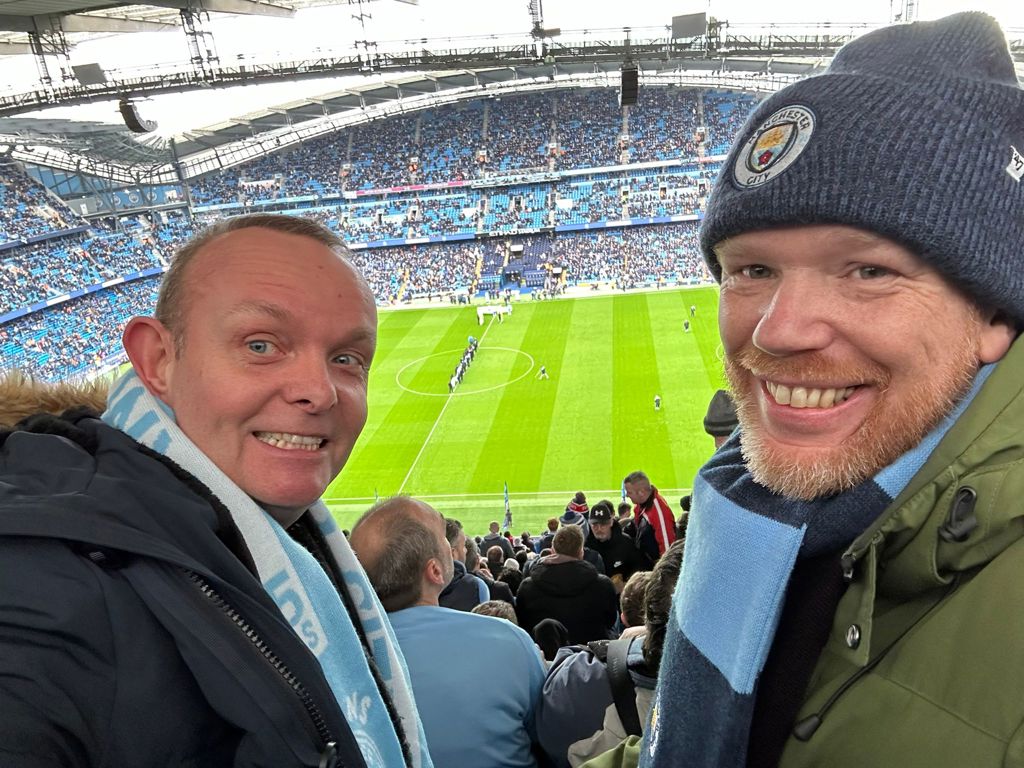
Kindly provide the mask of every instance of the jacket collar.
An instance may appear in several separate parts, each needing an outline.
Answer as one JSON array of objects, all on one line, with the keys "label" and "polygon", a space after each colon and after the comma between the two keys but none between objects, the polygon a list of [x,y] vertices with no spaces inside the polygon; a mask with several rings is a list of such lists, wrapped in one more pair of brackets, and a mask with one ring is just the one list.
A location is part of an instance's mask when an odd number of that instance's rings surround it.
[{"label": "jacket collar", "polygon": [[985,564],[1021,535],[1013,524],[1024,489],[1024,472],[1018,464],[1024,453],[1024,374],[1024,339],[1018,339],[995,369],[975,399],[934,450],[931,456],[889,508],[846,550],[850,561],[860,560],[872,549],[886,569],[881,586],[901,584],[900,593],[948,584],[954,574]]},{"label": "jacket collar", "polygon": [[[843,553],[844,570],[851,583],[836,612],[836,626],[857,627],[859,642],[832,645],[837,654],[862,667],[900,631],[916,621],[918,609],[923,610],[958,581],[988,563],[1021,537],[1019,503],[1024,494],[1024,398],[1024,341],[1018,339],[994,370],[975,399],[948,432],[898,498]],[[877,638],[876,601],[885,600],[910,606],[902,620],[889,622]]]}]

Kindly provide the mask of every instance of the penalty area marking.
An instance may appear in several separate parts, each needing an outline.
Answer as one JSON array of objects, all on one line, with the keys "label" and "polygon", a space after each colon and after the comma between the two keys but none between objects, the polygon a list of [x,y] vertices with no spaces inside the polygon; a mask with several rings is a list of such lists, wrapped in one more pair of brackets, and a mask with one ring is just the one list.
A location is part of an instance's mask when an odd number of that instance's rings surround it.
[{"label": "penalty area marking", "polygon": [[522,350],[508,347],[496,346],[479,346],[477,350],[498,350],[511,352],[527,357],[530,366],[520,375],[515,378],[489,387],[461,392],[457,390],[451,393],[443,392],[426,392],[406,386],[400,381],[401,374],[409,368],[431,358],[451,354],[462,350],[446,350],[421,357],[403,366],[395,375],[395,383],[401,389],[412,394],[433,397],[453,397],[480,394],[506,387],[522,379],[532,371],[535,365],[535,360],[530,354]]}]

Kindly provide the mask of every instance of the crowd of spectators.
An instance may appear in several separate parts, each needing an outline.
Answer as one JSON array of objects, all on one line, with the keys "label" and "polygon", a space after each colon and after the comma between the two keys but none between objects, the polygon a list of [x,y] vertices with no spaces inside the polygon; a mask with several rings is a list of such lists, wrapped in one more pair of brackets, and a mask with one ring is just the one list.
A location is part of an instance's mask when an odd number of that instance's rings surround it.
[{"label": "crowd of spectators", "polygon": [[612,88],[570,89],[540,94],[515,94],[426,109],[416,113],[377,120],[312,140],[191,181],[192,201],[198,205],[273,201],[285,198],[338,196],[342,191],[387,189],[417,184],[440,183],[534,171],[566,170],[697,156],[699,129],[704,129],[709,144],[716,149],[728,141],[754,104],[753,95],[668,87],[643,89],[638,104],[629,108],[626,120]]},{"label": "crowd of spectators", "polygon": [[542,252],[541,259],[551,266],[561,267],[564,271],[566,284],[611,283],[620,288],[634,288],[649,284],[661,285],[686,284],[709,279],[698,245],[696,221],[673,224],[626,227],[594,231],[525,236],[519,239],[528,250]]},{"label": "crowd of spectators", "polygon": [[82,222],[65,203],[29,178],[20,168],[13,164],[0,164],[0,244],[19,241],[81,226]]},{"label": "crowd of spectators", "polygon": [[[690,157],[697,155],[700,101],[698,97],[699,92],[706,103],[711,92],[700,92],[692,90],[673,90],[646,88],[640,91],[638,105],[629,110],[629,152],[631,162],[661,161],[681,156]],[[729,94],[731,99],[738,94]]]},{"label": "crowd of spectators", "polygon": [[[657,677],[672,592],[680,572],[687,519],[673,512],[643,472],[633,472],[623,482],[634,505],[601,500],[589,507],[584,492],[576,492],[559,517],[550,518],[544,536],[515,535],[492,520],[486,533],[466,532],[458,520],[443,517],[425,502],[400,496],[377,503],[354,524],[349,539],[389,617],[408,665],[431,755],[437,766],[462,764],[469,750],[490,766],[574,767],[622,741],[625,727],[641,730]],[[478,680],[493,674],[495,659],[500,660],[504,683],[480,701],[462,696],[462,684],[436,663],[438,647],[457,654],[463,674]],[[650,557],[642,544],[659,524],[663,533]],[[467,726],[453,732],[452,722]]]},{"label": "crowd of spectators", "polygon": [[28,314],[0,326],[0,357],[4,368],[19,369],[45,380],[52,380],[91,375],[121,360],[122,350],[119,331],[130,317],[139,314],[152,314],[160,279],[154,277],[126,283],[80,297],[41,311]]},{"label": "crowd of spectators", "polygon": [[404,248],[400,254],[396,254],[406,266],[407,272],[403,299],[432,298],[472,288],[477,267],[483,248],[479,243],[467,243],[437,244]]},{"label": "crowd of spectators", "polygon": [[11,249],[0,253],[0,315],[117,277],[161,266],[158,251],[149,243],[132,234],[113,233],[99,235],[83,234],[54,238],[34,244]]},{"label": "crowd of spectators", "polygon": [[612,248],[622,254],[622,270],[617,282],[618,287],[624,290],[650,284],[664,285],[710,279],[698,245],[696,221],[673,225],[641,227],[617,230],[608,236],[617,239]]},{"label": "crowd of spectators", "polygon": [[709,91],[705,93],[703,100],[704,127],[706,131],[705,142],[707,155],[721,155],[727,153],[732,140],[757,102],[757,97],[749,93]]},{"label": "crowd of spectators", "polygon": [[[293,212],[318,218],[350,243],[460,235],[474,237],[460,242],[361,248],[353,256],[381,304],[501,290],[513,244],[532,261],[517,265],[524,277],[554,293],[569,285],[603,282],[624,288],[694,281],[706,277],[691,224],[627,227],[591,232],[530,235],[544,227],[697,213],[714,168],[689,166],[619,172],[596,171],[556,182],[381,193],[316,208],[292,207]],[[194,182],[191,190],[194,203],[241,202],[302,196],[315,200],[353,189],[379,189],[415,183],[431,183],[534,170],[600,167],[628,160],[666,159],[694,154],[698,124],[707,122],[708,141],[725,141],[751,107],[752,96],[670,88],[645,89],[639,104],[623,112],[612,89],[599,88],[488,98],[379,121],[305,143]],[[0,166],[0,235],[19,244],[0,253],[0,315],[128,275],[163,266],[200,225],[185,210],[152,212],[109,224],[88,224],[14,165]],[[37,312],[1,327],[7,340],[34,333],[20,356],[4,355],[5,365],[25,365],[44,376],[59,377],[94,366],[105,350],[89,348],[91,334],[117,313],[91,311],[83,322],[67,322],[73,307],[98,307],[101,295],[91,295]],[[68,350],[66,365],[39,350]],[[509,235],[501,241],[475,238],[496,232]],[[68,229],[87,226],[89,231],[67,234]],[[38,331],[53,330],[45,343]],[[106,331],[115,336],[116,320]]]},{"label": "crowd of spectators", "polygon": [[561,94],[555,102],[556,118],[554,125],[554,136],[557,143],[558,168],[579,168],[617,165],[627,159],[622,154],[623,148],[619,140],[622,133],[622,114],[617,102],[616,90],[605,88],[568,91]]}]

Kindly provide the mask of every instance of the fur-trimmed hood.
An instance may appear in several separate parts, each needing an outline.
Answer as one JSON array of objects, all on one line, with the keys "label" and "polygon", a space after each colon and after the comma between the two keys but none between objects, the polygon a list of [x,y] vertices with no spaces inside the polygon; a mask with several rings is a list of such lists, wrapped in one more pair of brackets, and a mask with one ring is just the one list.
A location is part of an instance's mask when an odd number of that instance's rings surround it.
[{"label": "fur-trimmed hood", "polygon": [[109,380],[101,379],[91,381],[73,380],[56,383],[42,382],[17,370],[0,374],[0,427],[11,427],[26,417],[43,412],[58,415],[69,409],[85,406],[99,412],[105,411]]}]

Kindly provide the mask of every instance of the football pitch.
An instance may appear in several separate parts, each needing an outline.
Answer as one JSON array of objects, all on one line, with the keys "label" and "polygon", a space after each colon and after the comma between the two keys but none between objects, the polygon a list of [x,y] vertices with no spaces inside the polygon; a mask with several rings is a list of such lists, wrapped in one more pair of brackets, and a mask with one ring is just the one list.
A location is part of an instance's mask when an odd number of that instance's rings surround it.
[{"label": "football pitch", "polygon": [[[348,463],[324,495],[340,524],[347,529],[375,499],[401,493],[422,498],[447,516],[459,517],[470,534],[484,533],[488,522],[504,516],[504,483],[508,486],[514,533],[541,531],[547,518],[560,514],[575,491],[584,490],[590,504],[602,498],[620,500],[622,476],[642,468],[673,505],[692,485],[694,473],[713,451],[712,439],[703,432],[702,420],[712,393],[724,384],[717,324],[717,286],[515,303],[513,314],[502,322],[488,318],[479,326],[475,307],[464,306],[381,312],[378,351],[371,371],[368,422]],[[471,334],[480,341],[476,356],[454,394],[449,395],[448,382]],[[541,364],[547,368],[549,379],[537,378]],[[654,395],[661,395],[661,410],[654,411]]]}]

